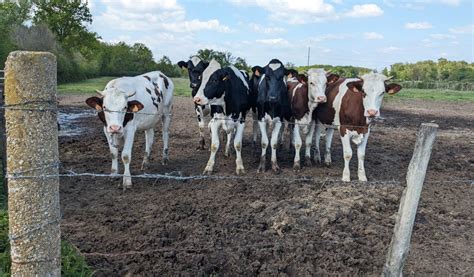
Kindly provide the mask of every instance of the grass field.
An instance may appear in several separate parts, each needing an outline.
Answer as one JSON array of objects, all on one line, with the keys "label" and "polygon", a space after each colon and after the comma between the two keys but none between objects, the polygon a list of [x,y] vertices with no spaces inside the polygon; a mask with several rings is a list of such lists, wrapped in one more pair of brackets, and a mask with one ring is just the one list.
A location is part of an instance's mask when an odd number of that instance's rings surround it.
[{"label": "grass field", "polygon": [[[425,89],[402,89],[399,93],[392,97],[399,99],[419,99],[439,101],[474,101],[474,91],[464,91]],[[116,77],[101,77],[99,78],[91,79],[75,83],[64,84],[58,85],[58,92],[61,94],[94,94],[96,89],[102,90],[105,86],[107,82]],[[189,87],[189,80],[186,78],[172,78],[175,86],[174,95],[179,96],[191,96],[191,91]]]}]

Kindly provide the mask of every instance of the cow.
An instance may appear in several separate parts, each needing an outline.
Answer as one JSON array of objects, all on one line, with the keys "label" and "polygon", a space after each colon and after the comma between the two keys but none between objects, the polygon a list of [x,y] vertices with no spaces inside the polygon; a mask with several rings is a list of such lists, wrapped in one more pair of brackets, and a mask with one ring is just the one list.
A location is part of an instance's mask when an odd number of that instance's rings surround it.
[{"label": "cow", "polygon": [[[387,84],[386,82],[390,79],[384,75],[379,73],[370,72],[358,78],[350,78],[346,79],[342,78],[332,84],[327,86],[326,93],[327,99],[326,103],[317,107],[314,114],[319,123],[317,129],[323,124],[331,125],[338,129],[340,134],[343,148],[344,166],[342,177],[342,181],[346,182],[350,182],[350,175],[349,164],[352,157],[351,141],[357,145],[358,167],[358,179],[363,182],[367,181],[364,164],[366,147],[371,125],[380,115],[380,108],[385,93],[394,94],[401,90],[401,85],[394,83]],[[331,160],[330,146],[334,129],[330,127],[326,135],[326,155],[325,160],[326,164],[330,164]],[[319,138],[316,138],[316,154],[319,154]],[[316,136],[320,135],[320,131],[316,131]]]},{"label": "cow", "polygon": [[242,145],[242,138],[245,125],[245,120],[246,114],[249,109],[248,101],[249,89],[248,80],[243,73],[233,66],[222,68],[217,61],[212,60],[206,69],[203,74],[203,81],[193,101],[198,105],[205,105],[210,104],[213,108],[211,112],[212,119],[209,124],[212,138],[211,145],[211,154],[203,174],[211,174],[214,169],[216,153],[219,147],[219,138],[218,134],[221,127],[230,135],[235,131],[234,146],[236,153],[236,175],[245,174],[241,153]]},{"label": "cow", "polygon": [[[178,66],[188,71],[189,80],[190,82],[190,87],[192,90],[192,97],[194,98],[201,84],[203,71],[206,69],[209,63],[204,61],[197,56],[192,56],[187,62],[183,61],[178,61]],[[199,105],[195,104],[195,110],[197,117],[199,128],[200,140],[197,149],[201,150],[205,150],[205,119],[204,117],[210,114],[210,105]]]},{"label": "cow", "polygon": [[98,111],[98,116],[104,125],[103,130],[107,139],[112,158],[111,174],[115,176],[118,172],[118,147],[123,141],[122,158],[124,165],[123,181],[122,185],[124,190],[132,186],[132,181],[130,171],[130,166],[132,147],[136,131],[144,131],[146,141],[145,154],[143,160],[141,169],[145,170],[149,163],[149,159],[154,139],[154,130],[160,118],[162,119],[163,127],[163,158],[162,163],[166,164],[169,159],[168,143],[174,84],[169,78],[159,71],[155,71],[134,77],[123,77],[112,80],[108,82],[103,91],[97,91],[101,97],[91,97],[86,100],[86,104]]},{"label": "cow", "polygon": [[251,68],[252,74],[252,76],[249,81],[250,88],[248,102],[249,100],[249,108],[252,110],[253,114],[253,138],[252,140],[254,148],[257,144],[257,139],[259,130],[257,114],[257,104],[258,92],[258,88],[263,72],[263,68],[260,66],[255,66]]},{"label": "cow", "polygon": [[276,150],[277,150],[281,126],[283,120],[289,121],[291,118],[291,110],[287,92],[287,89],[285,80],[286,70],[282,62],[277,59],[272,59],[264,69],[264,73],[261,78],[258,89],[257,108],[257,117],[261,135],[261,147],[262,149],[259,166],[257,171],[261,172],[265,171],[266,157],[266,150],[268,145],[267,124],[273,127],[271,138],[271,157],[272,169],[275,173],[279,173],[280,169],[277,162]]},{"label": "cow", "polygon": [[287,80],[288,96],[290,100],[292,115],[292,120],[294,124],[293,133],[293,144],[295,149],[295,153],[293,169],[298,172],[301,168],[300,161],[300,151],[302,144],[300,130],[305,137],[305,158],[304,162],[306,166],[311,166],[311,147],[313,135],[315,128],[315,122],[312,117],[313,112],[319,104],[326,102],[326,97],[325,92],[327,84],[335,82],[340,76],[336,74],[330,74],[319,68],[313,68],[308,71],[308,79],[302,79],[295,70],[291,70]]}]

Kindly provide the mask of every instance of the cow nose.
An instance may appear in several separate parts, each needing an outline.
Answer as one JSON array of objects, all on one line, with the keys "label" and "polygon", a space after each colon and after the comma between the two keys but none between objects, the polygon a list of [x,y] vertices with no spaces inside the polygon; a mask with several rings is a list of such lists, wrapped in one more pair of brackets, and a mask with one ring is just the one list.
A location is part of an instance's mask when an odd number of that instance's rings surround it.
[{"label": "cow nose", "polygon": [[370,109],[366,111],[368,112],[367,113],[369,117],[373,117],[377,115],[378,113],[378,111],[374,109]]},{"label": "cow nose", "polygon": [[118,133],[122,130],[122,126],[116,125],[110,125],[108,128],[109,133]]},{"label": "cow nose", "polygon": [[193,98],[193,101],[197,104],[199,104],[201,101],[200,97],[196,96]]},{"label": "cow nose", "polygon": [[326,102],[326,96],[319,96],[318,95],[317,100],[318,103],[322,103]]}]

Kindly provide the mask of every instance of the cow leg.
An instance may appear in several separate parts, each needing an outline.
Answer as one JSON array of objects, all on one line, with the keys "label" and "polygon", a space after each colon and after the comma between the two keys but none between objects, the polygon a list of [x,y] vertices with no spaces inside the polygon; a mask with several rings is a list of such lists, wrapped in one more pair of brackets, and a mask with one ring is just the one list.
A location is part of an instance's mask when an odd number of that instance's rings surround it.
[{"label": "cow leg", "polygon": [[154,129],[148,129],[146,130],[145,131],[145,138],[146,144],[145,149],[145,153],[142,164],[141,169],[142,170],[146,170],[148,167],[149,163],[149,159],[151,152],[152,147],[154,140]]},{"label": "cow leg", "polygon": [[117,175],[118,173],[118,149],[116,145],[115,146],[112,137],[113,136],[106,131],[106,127],[104,127],[104,132],[108,142],[110,152],[112,157],[111,174],[113,176]]},{"label": "cow leg", "polygon": [[201,106],[196,106],[196,108],[195,108],[197,116],[199,129],[200,140],[199,145],[197,148],[199,150],[204,150],[205,148],[205,123],[203,111]]},{"label": "cow leg", "polygon": [[258,123],[257,112],[253,112],[253,139],[252,141],[254,150],[256,148],[258,136],[258,130],[259,128]]},{"label": "cow leg", "polygon": [[132,148],[134,140],[135,131],[131,129],[131,131],[125,133],[124,136],[124,146],[122,152],[122,159],[124,166],[123,187],[124,190],[131,187],[132,185],[132,180],[130,170],[130,165]]},{"label": "cow leg", "polygon": [[162,123],[163,127],[162,132],[163,146],[163,150],[162,165],[164,165],[168,164],[169,158],[169,129],[171,121],[171,117],[169,109],[164,108],[164,113],[162,116]]},{"label": "cow leg", "polygon": [[311,121],[309,129],[305,139],[305,154],[304,165],[308,167],[311,166],[312,166],[311,153],[311,149],[314,131],[315,131],[315,122],[313,121]]},{"label": "cow leg", "polygon": [[261,150],[262,150],[261,154],[260,161],[257,172],[263,172],[265,171],[266,157],[266,150],[268,146],[268,138],[266,126],[266,123],[263,118],[263,120],[258,122],[261,134]]},{"label": "cow leg", "polygon": [[213,170],[215,164],[215,160],[216,152],[218,151],[220,142],[219,139],[219,128],[221,124],[222,123],[218,121],[220,120],[216,120],[212,119],[210,123],[211,135],[211,146],[210,151],[211,151],[209,160],[208,161],[207,165],[203,173],[204,175],[211,174]]},{"label": "cow leg", "polygon": [[359,181],[366,182],[367,180],[364,163],[366,147],[369,135],[370,129],[367,134],[364,134],[362,141],[358,146],[357,150],[358,162],[358,175]]},{"label": "cow leg", "polygon": [[342,145],[343,147],[344,167],[342,179],[342,181],[347,182],[351,181],[350,180],[350,173],[349,164],[352,157],[351,141],[351,137],[350,134],[346,134],[343,136],[341,136]]},{"label": "cow leg", "polygon": [[237,126],[237,129],[234,140],[234,146],[236,153],[236,174],[238,175],[245,174],[245,171],[241,154],[242,144],[243,132],[245,127],[245,123],[243,122],[239,122]]},{"label": "cow leg", "polygon": [[271,155],[272,169],[275,173],[279,173],[280,169],[277,162],[277,156],[276,154],[278,146],[278,140],[280,131],[282,124],[281,120],[277,120],[274,124],[273,131],[272,129],[271,146]]},{"label": "cow leg", "polygon": [[[231,152],[230,148],[232,139],[232,135],[234,128],[226,125],[228,124],[226,123],[223,124],[226,126],[226,131],[225,129],[226,134],[226,138],[225,153],[225,157],[230,157],[230,152]],[[230,124],[228,125],[233,125],[233,122]]]},{"label": "cow leg", "polygon": [[331,127],[327,128],[325,139],[325,164],[328,168],[331,164],[331,147],[334,131],[335,130]]},{"label": "cow leg", "polygon": [[302,141],[300,133],[300,128],[299,124],[295,122],[295,124],[293,130],[293,139],[295,152],[294,159],[293,171],[297,171],[301,170],[300,159],[300,150],[302,145]]},{"label": "cow leg", "polygon": [[321,133],[323,126],[318,122],[317,124],[316,122],[315,135],[315,142],[314,151],[314,155],[313,159],[315,163],[319,164],[321,163],[320,144]]}]

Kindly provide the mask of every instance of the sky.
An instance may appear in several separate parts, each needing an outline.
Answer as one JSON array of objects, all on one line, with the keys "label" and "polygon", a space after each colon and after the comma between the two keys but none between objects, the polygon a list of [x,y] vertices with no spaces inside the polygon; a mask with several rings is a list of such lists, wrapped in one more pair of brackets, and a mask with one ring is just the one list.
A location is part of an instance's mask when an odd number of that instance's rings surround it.
[{"label": "sky", "polygon": [[308,49],[310,49],[309,64],[349,65],[366,67],[379,70],[396,62],[412,62],[442,58],[474,62],[474,0],[417,0],[409,1],[383,0],[379,1],[361,0],[191,0],[89,0],[88,4],[93,16],[93,22],[89,29],[98,33],[103,41],[115,43],[121,41],[131,44],[138,42],[145,44],[152,50],[156,61],[166,54],[174,64],[181,60],[186,60],[200,49],[208,48],[220,51],[229,51],[235,56],[245,58],[249,65],[265,65],[273,58],[299,66],[308,64]]}]

